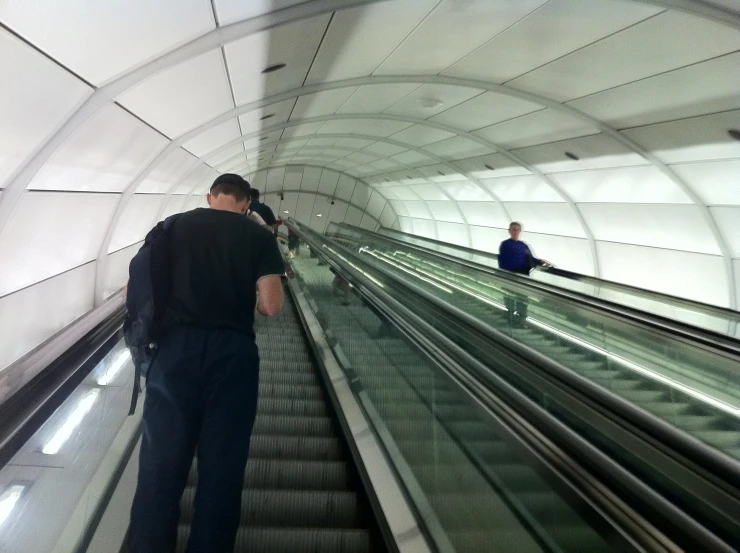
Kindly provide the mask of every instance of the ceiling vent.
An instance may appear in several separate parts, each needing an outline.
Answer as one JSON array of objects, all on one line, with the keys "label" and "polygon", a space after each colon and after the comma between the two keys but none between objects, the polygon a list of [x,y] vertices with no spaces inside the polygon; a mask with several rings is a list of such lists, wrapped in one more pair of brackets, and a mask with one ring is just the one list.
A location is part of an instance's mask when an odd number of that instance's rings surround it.
[{"label": "ceiling vent", "polygon": [[267,68],[263,69],[261,73],[263,74],[267,74],[275,72],[286,67],[286,63],[279,63],[267,67]]},{"label": "ceiling vent", "polygon": [[575,154],[571,152],[565,152],[565,156],[570,159],[576,161],[577,161],[581,158]]},{"label": "ceiling vent", "polygon": [[432,109],[440,107],[444,105],[444,101],[440,99],[436,98],[419,98],[418,102],[420,106],[426,109]]}]

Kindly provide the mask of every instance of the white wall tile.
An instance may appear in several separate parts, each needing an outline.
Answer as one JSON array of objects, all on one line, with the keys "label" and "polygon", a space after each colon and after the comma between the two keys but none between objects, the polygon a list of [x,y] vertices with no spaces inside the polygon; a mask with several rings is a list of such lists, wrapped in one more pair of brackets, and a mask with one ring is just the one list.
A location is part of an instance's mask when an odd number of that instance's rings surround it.
[{"label": "white wall tile", "polygon": [[495,194],[498,199],[505,202],[509,201],[518,202],[562,202],[564,201],[556,191],[546,182],[536,175],[526,175],[522,176],[494,178],[481,180],[482,184]]},{"label": "white wall tile", "polygon": [[148,176],[140,183],[136,190],[136,193],[144,193],[159,194],[166,193],[181,180],[194,164],[197,161],[195,157],[180,148],[178,148],[168,156],[150,172]]},{"label": "white wall tile", "polygon": [[548,234],[585,238],[585,233],[572,207],[567,204],[559,203],[515,202],[505,202],[505,206],[513,220],[522,223],[525,231]]},{"label": "white wall tile", "polygon": [[674,165],[670,167],[682,178],[687,182],[706,204],[740,205],[740,160],[724,161]]},{"label": "white wall tile", "polygon": [[125,208],[116,226],[108,249],[108,253],[114,252],[132,244],[141,241],[156,223],[156,217],[165,198],[163,195],[145,194],[135,194],[131,198]]},{"label": "white wall tile", "polygon": [[105,266],[103,298],[107,298],[114,294],[127,284],[129,273],[129,265],[131,260],[136,254],[142,246],[143,242],[138,242],[128,247],[109,254]]},{"label": "white wall tile", "polygon": [[731,249],[733,257],[740,258],[740,206],[723,206],[721,207],[711,207],[710,211],[717,223],[726,241]]}]

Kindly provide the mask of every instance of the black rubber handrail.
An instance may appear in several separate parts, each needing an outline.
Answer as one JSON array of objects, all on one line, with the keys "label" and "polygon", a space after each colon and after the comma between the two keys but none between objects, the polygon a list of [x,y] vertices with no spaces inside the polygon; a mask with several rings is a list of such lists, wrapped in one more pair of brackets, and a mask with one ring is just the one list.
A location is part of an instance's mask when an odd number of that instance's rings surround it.
[{"label": "black rubber handrail", "polygon": [[64,402],[122,337],[122,327],[125,316],[125,307],[121,306],[91,330],[3,403],[0,407],[0,467],[4,467],[10,460]]},{"label": "black rubber handrail", "polygon": [[[638,480],[630,473],[612,461],[606,466],[601,462],[606,461],[603,452],[598,452],[582,438],[567,428],[562,428],[562,434],[583,457],[595,461],[595,465],[604,471],[603,475],[606,481],[618,478],[622,487],[637,497],[650,497],[652,501],[664,504],[662,509],[657,510],[659,514],[667,516],[676,529],[680,529],[682,525],[690,525],[693,536],[698,540],[707,539],[707,550],[719,550],[728,551],[727,547],[720,549],[714,549],[717,545],[716,537],[693,519],[678,509],[644,483]],[[340,254],[332,254],[322,247],[324,240],[313,231],[291,220],[289,223],[300,237],[324,257],[328,257],[331,264],[351,274],[356,278],[364,279],[366,262],[350,249],[333,242],[326,246],[339,250]],[[499,332],[501,340],[517,356],[538,367],[553,369],[558,372],[573,373],[570,370]],[[402,289],[408,289],[433,304],[438,304],[443,308],[441,300],[391,273],[368,265],[376,272],[391,281]],[[440,341],[450,342],[451,347],[462,349],[435,329]],[[497,377],[500,385],[507,387],[514,394],[522,394]],[[520,398],[516,400],[521,406],[533,400]],[[544,421],[543,417],[552,415],[542,415],[535,418],[541,425]],[[378,294],[388,296],[387,292],[377,290]],[[454,306],[448,305],[453,310],[461,311]],[[553,419],[551,423],[563,425]],[[607,391],[605,397],[612,396]],[[681,530],[689,530],[687,526]]]},{"label": "black rubber handrail", "polygon": [[[675,306],[680,306],[707,314],[712,314],[726,318],[730,318],[736,322],[740,321],[740,312],[735,310],[655,291],[648,290],[617,282],[558,268],[545,268],[540,270],[568,279],[585,282],[608,289],[627,292],[633,295],[649,299],[655,301],[656,297],[662,302]],[[382,227],[383,231],[401,235],[412,239],[419,240],[446,247],[466,253],[483,257],[496,261],[499,255],[426,237],[418,236],[394,229]],[[368,232],[381,236],[385,235],[350,225],[346,223],[334,223],[340,226],[345,226],[357,231]],[[403,243],[409,244],[402,240],[398,240]]]},{"label": "black rubber handrail", "polygon": [[[488,278],[514,282],[519,286],[540,292],[568,302],[577,302],[580,307],[588,307],[602,314],[617,318],[627,323],[641,325],[652,331],[678,335],[704,348],[740,359],[740,341],[725,334],[702,328],[666,317],[641,310],[612,301],[575,291],[568,290],[546,283],[530,279],[520,275],[491,267],[412,244],[363,229],[352,227],[351,232],[368,235],[375,240],[402,247],[445,262],[462,267]],[[348,239],[337,234],[338,239]],[[343,226],[351,227],[343,223]]]}]

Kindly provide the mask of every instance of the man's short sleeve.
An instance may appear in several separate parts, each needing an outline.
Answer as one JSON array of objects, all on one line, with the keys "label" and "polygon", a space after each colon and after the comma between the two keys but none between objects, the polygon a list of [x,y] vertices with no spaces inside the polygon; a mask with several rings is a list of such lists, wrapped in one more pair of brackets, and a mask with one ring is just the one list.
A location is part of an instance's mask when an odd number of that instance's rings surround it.
[{"label": "man's short sleeve", "polygon": [[285,267],[278,245],[277,240],[269,233],[263,232],[260,236],[260,244],[257,262],[256,279],[258,280],[263,277],[272,275],[285,276]]}]

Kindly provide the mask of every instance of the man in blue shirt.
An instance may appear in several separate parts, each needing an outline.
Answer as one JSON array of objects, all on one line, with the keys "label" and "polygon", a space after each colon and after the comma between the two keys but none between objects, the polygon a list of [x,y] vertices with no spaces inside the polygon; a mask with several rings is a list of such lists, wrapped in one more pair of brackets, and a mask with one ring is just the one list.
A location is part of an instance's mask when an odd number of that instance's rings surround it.
[{"label": "man in blue shirt", "polygon": [[[536,258],[527,244],[519,240],[523,225],[517,222],[512,222],[509,227],[510,238],[500,243],[498,260],[499,268],[527,276],[536,267],[540,266],[551,267],[550,263],[544,260]],[[527,320],[527,298],[518,294],[513,294],[506,297],[505,301],[513,326],[522,327]]]}]

